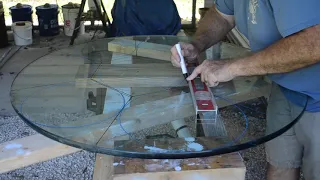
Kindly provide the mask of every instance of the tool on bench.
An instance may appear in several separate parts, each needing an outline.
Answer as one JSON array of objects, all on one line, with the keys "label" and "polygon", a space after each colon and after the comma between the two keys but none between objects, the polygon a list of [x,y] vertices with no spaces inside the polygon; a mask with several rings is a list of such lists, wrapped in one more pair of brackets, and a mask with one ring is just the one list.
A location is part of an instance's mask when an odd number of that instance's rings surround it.
[{"label": "tool on bench", "polygon": [[[218,108],[213,94],[211,90],[205,83],[201,81],[200,75],[197,76],[197,77],[192,80],[188,82],[190,90],[191,95],[195,109],[197,118],[196,120],[196,124],[200,123],[203,124],[208,124],[215,123],[217,118]],[[188,63],[188,64],[187,68],[185,64],[184,58],[181,53],[181,48],[179,44],[176,45],[176,46],[178,53],[180,57],[180,61],[182,72],[185,78],[188,74],[192,74],[193,70],[198,66],[198,63]]]}]

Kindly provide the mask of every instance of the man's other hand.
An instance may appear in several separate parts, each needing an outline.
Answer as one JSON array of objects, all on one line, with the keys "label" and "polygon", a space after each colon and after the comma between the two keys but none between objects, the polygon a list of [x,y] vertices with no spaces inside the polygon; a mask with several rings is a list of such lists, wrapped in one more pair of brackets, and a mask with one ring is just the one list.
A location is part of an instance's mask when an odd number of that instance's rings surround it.
[{"label": "man's other hand", "polygon": [[193,72],[187,79],[188,81],[192,80],[200,74],[201,74],[201,81],[206,83],[208,87],[212,87],[216,86],[221,82],[226,82],[232,80],[236,76],[232,73],[231,68],[232,60],[216,60],[218,61],[210,60],[205,60],[202,64],[195,68]]},{"label": "man's other hand", "polygon": [[[199,54],[198,50],[197,49],[194,45],[187,43],[180,43],[182,56],[185,58],[185,62],[186,64],[192,62],[198,58]],[[175,46],[174,45],[171,49],[171,61],[174,67],[180,67],[180,58]]]}]

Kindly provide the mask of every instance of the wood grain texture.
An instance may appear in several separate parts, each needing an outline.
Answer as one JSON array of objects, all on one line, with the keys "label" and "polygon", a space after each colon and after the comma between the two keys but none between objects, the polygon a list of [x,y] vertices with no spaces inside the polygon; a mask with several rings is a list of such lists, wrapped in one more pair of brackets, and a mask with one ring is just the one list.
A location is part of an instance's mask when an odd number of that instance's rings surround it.
[{"label": "wood grain texture", "polygon": [[113,180],[113,174],[114,170],[113,165],[114,158],[115,157],[102,154],[96,154],[94,171],[93,176],[93,180]]},{"label": "wood grain texture", "polygon": [[[113,180],[114,174],[114,156],[104,155],[106,154],[98,154],[100,153],[96,154],[94,171],[93,176],[93,180]],[[127,135],[123,136],[120,136],[113,139],[113,140],[107,141],[106,148],[113,148],[114,144],[114,140],[119,140],[123,141],[124,140],[129,140],[129,136]]]},{"label": "wood grain texture", "polygon": [[93,75],[88,78],[84,78],[85,69],[86,65],[81,66],[77,74],[76,83],[76,87],[81,88],[98,88],[105,87],[105,85],[110,86],[116,88],[141,87],[174,87],[187,86],[187,84],[178,68],[174,68],[171,64],[167,63],[149,63],[145,64],[135,64],[107,65],[103,65],[99,66]]},{"label": "wood grain texture", "polygon": [[[232,180],[244,180],[246,168],[239,153],[235,152],[219,156],[215,156],[202,158],[178,159],[166,159],[162,160],[150,159],[142,159],[119,157],[115,157],[114,164],[114,180],[128,180],[133,178],[142,179],[144,178],[148,180],[151,179],[190,179],[194,180],[196,178],[212,179],[214,177],[219,180],[229,179]],[[154,147],[155,144],[157,149],[158,148],[165,150],[170,149],[176,149],[184,151],[190,151],[187,144],[193,143],[197,143],[203,146],[203,150],[221,146],[226,143],[227,139],[210,137],[199,137],[201,138],[196,138],[191,142],[189,137],[187,142],[184,138],[165,139],[159,140],[143,140],[147,147]],[[124,150],[134,150],[140,152],[151,151],[142,147],[134,141],[114,141],[118,148]],[[153,153],[162,153],[156,151]]]},{"label": "wood grain texture", "polygon": [[[195,114],[191,98],[192,97],[186,96],[182,100],[181,96],[171,96],[173,97],[163,99],[134,106],[132,106],[124,110],[121,115],[121,120],[122,128],[119,123],[119,121],[115,121],[109,129],[108,131],[114,136],[124,135],[125,132],[123,132],[122,127],[125,128],[127,132],[135,132],[144,129],[152,127],[158,125],[168,123],[174,120],[180,119],[192,116]],[[110,113],[105,115],[101,115],[100,118],[104,118],[110,116]]]},{"label": "wood grain texture", "polygon": [[45,161],[61,156],[70,154],[76,152],[80,151],[80,149],[74,148],[70,146],[59,143],[39,134],[34,135],[0,144],[0,173],[4,173],[12,170],[20,168],[37,163]]},{"label": "wood grain texture", "polygon": [[110,86],[108,87],[118,88],[139,87],[184,87],[188,86],[185,80],[182,76],[180,77],[123,77],[109,78],[111,77],[103,78],[89,78],[91,79],[83,78],[78,78],[76,81],[76,87],[79,88],[104,88]]},{"label": "wood grain texture", "polygon": [[158,44],[140,41],[129,40],[123,39],[116,39],[108,43],[108,50],[114,52],[137,56],[153,58],[166,61],[171,61],[171,54],[170,50],[172,46],[162,44]]},{"label": "wood grain texture", "polygon": [[[190,95],[187,91],[183,96],[179,94],[184,88],[173,88],[168,91],[159,91],[159,88],[150,88],[146,89],[142,88],[135,88],[135,92],[132,94],[137,97],[132,99],[133,103],[140,104],[126,109],[121,116],[122,125],[131,132],[135,132],[142,129],[170,122],[179,118],[187,118],[194,115],[194,109]],[[233,86],[227,84],[223,84],[212,92],[217,95],[216,100],[219,108],[232,105],[241,102],[268,95],[270,88],[269,84],[262,79],[256,78],[240,78],[228,83]],[[109,127],[109,124],[114,120],[109,117],[115,117],[116,111],[107,114],[91,117],[86,120],[80,121],[83,123],[88,122],[92,123],[100,121],[101,123],[86,129],[81,133],[90,133],[94,131],[105,130],[105,128],[98,128],[101,127]],[[118,123],[118,121],[115,121],[110,129],[114,132],[118,131],[122,132]],[[213,128],[207,128],[211,132]],[[229,99],[229,101],[224,100],[223,98]],[[218,124],[223,125],[223,123],[216,123]],[[181,106],[178,106],[179,102]],[[166,115],[162,115],[163,112]]]},{"label": "wood grain texture", "polygon": [[[138,97],[132,99],[131,104],[138,104],[126,108],[119,117],[121,121],[121,127],[119,123],[119,119],[114,120],[122,107],[123,103],[118,102],[107,97],[111,101],[108,106],[108,107],[113,110],[108,113],[89,117],[88,118],[80,119],[67,123],[61,124],[61,126],[77,126],[80,128],[70,128],[49,129],[49,131],[69,138],[73,137],[75,141],[86,143],[95,143],[108,128],[109,136],[105,139],[111,139],[117,136],[121,136],[126,134],[122,129],[122,127],[126,129],[127,132],[134,132],[173,121],[180,118],[187,118],[195,114],[191,98],[189,93],[181,94],[181,92],[161,91],[160,94],[158,89],[154,88],[147,91],[143,91],[139,88],[132,93]],[[139,97],[140,93],[150,93],[150,95],[143,97]],[[157,92],[155,96],[151,90]],[[93,124],[89,126],[83,126],[87,124]],[[118,98],[114,94],[113,98]]]},{"label": "wood grain texture", "polygon": [[[114,157],[112,156],[101,154],[96,154],[96,160],[93,179],[96,180],[111,180],[113,179],[114,171],[113,167]],[[103,112],[104,114],[109,113],[115,110],[116,109],[121,109],[123,105],[122,101],[124,101],[122,99],[115,90],[109,88],[106,92],[105,98],[103,102],[104,104]],[[132,58],[131,56],[115,53],[112,56],[111,64],[132,64]],[[107,148],[114,148],[114,140],[119,140],[119,138],[124,138],[122,139],[128,140],[130,136],[126,135],[122,137],[117,137],[108,141],[107,141],[102,137],[100,141],[104,142],[104,146]],[[131,94],[131,88],[122,88],[121,91],[128,94],[129,95]],[[126,103],[130,99],[128,95],[125,98]],[[130,108],[130,102],[126,105]],[[120,62],[115,60],[122,59],[122,61]],[[109,132],[106,132],[108,138],[108,136]],[[99,142],[98,145],[100,145]]]},{"label": "wood grain texture", "polygon": [[134,179],[141,180],[176,180],[180,179],[187,180],[236,180],[244,180],[245,178],[245,168],[230,168],[226,169],[222,169],[202,170],[187,171],[173,172],[146,173],[142,174],[133,174],[122,176],[119,175],[114,177],[114,180],[136,180]]}]

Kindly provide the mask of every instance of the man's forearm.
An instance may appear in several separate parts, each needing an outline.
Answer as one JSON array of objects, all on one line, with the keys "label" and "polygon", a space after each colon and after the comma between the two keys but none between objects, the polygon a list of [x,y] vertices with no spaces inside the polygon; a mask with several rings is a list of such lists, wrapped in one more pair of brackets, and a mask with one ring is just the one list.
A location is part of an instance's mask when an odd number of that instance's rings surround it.
[{"label": "man's forearm", "polygon": [[236,77],[237,76],[266,75],[264,74],[283,73],[289,72],[320,62],[320,26],[319,25],[307,29],[296,34],[290,36],[279,41],[265,49],[253,54],[251,56],[233,60],[233,62],[230,67],[230,72],[234,73]]},{"label": "man's forearm", "polygon": [[216,11],[215,7],[212,7],[200,21],[196,32],[194,38],[193,36],[192,44],[194,44],[199,51],[202,52],[217,43],[222,40],[225,36],[234,26],[232,24]]}]

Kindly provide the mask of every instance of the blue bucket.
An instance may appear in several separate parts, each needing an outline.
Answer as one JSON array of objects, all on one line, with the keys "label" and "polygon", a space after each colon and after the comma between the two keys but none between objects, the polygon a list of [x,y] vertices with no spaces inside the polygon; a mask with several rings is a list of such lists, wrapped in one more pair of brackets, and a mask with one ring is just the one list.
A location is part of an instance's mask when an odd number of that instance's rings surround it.
[{"label": "blue bucket", "polygon": [[32,6],[24,4],[18,4],[15,6],[13,6],[9,8],[11,12],[12,20],[13,24],[14,22],[23,21],[28,21],[33,22],[32,19],[32,12],[33,14]]},{"label": "blue bucket", "polygon": [[58,15],[59,13],[58,6],[54,4],[47,4],[45,5],[44,5],[36,7],[36,13],[38,17],[39,27],[40,36],[54,36],[59,34],[60,30],[59,31]]}]

